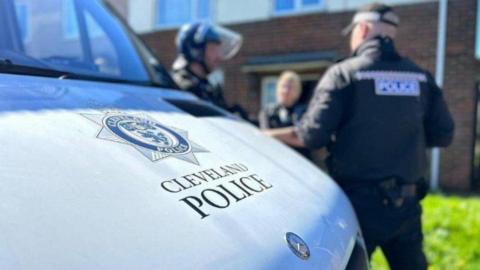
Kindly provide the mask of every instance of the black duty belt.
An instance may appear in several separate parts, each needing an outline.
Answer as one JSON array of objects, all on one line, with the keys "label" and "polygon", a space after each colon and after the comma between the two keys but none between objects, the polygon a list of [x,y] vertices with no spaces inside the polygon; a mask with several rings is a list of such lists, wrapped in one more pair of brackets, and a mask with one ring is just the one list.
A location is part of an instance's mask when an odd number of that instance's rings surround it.
[{"label": "black duty belt", "polygon": [[397,208],[402,207],[406,199],[412,198],[417,196],[417,186],[414,184],[402,184],[398,179],[394,178],[389,178],[391,179],[384,180],[378,183],[377,187],[382,198],[382,203],[386,206]]},{"label": "black duty belt", "polygon": [[403,197],[412,197],[417,196],[417,185],[415,184],[402,184],[395,178],[392,178],[385,180],[378,183],[377,185],[380,190],[398,190],[399,194]]},{"label": "black duty belt", "polygon": [[405,200],[414,197],[418,197],[418,189],[417,184],[405,184],[401,183],[397,178],[389,178],[376,182],[378,183],[372,184],[345,188],[346,193],[360,193],[368,195],[368,194],[380,196],[384,205],[388,206],[392,206],[396,208],[400,207],[404,204]]}]

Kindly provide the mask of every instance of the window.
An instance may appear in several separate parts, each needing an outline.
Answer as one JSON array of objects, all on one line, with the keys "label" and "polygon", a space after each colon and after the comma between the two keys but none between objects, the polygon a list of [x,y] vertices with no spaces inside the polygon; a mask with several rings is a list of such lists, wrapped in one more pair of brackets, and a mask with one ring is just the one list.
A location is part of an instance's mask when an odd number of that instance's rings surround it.
[{"label": "window", "polygon": [[[109,79],[124,80],[144,84],[149,83],[150,79],[142,62],[139,58],[136,50],[118,20],[102,7],[101,1],[66,0],[51,0],[47,1],[29,0],[15,0],[0,10],[0,17],[5,18],[5,23],[0,24],[0,32],[5,36],[1,43],[0,58],[7,58],[16,64],[27,66],[54,69],[69,73]],[[19,45],[15,42],[8,42],[17,40],[23,43]],[[15,18],[15,23],[11,22]]]},{"label": "window", "polygon": [[323,9],[324,0],[273,0],[274,2],[273,7],[274,13],[278,15],[296,13],[309,11]]},{"label": "window", "polygon": [[319,5],[321,1],[319,0],[302,0],[302,5],[305,6],[312,6]]},{"label": "window", "polygon": [[272,76],[270,77],[266,77],[262,79],[261,98],[261,108],[263,109],[270,105],[271,104],[275,104],[276,102],[276,86],[278,78],[277,76]]},{"label": "window", "polygon": [[64,0],[62,3],[62,16],[63,30],[63,34],[65,38],[78,38],[78,32],[77,17],[75,13],[75,9],[73,0]]},{"label": "window", "polygon": [[23,42],[27,42],[29,35],[29,16],[28,12],[27,5],[23,3],[17,3],[16,1],[15,6],[15,11],[16,13],[18,26],[20,31]]},{"label": "window", "polygon": [[[63,0],[62,13],[63,33],[64,39],[79,39],[79,31],[78,20],[76,12],[74,0]],[[103,32],[94,21],[90,15],[85,18],[90,37],[98,37],[104,34]]]},{"label": "window", "polygon": [[283,11],[287,11],[294,10],[295,6],[295,0],[275,0],[275,11],[279,12]]},{"label": "window", "polygon": [[160,27],[174,27],[179,26],[183,24],[195,21],[209,21],[211,17],[211,0],[158,0],[157,5],[157,10],[156,25]]}]

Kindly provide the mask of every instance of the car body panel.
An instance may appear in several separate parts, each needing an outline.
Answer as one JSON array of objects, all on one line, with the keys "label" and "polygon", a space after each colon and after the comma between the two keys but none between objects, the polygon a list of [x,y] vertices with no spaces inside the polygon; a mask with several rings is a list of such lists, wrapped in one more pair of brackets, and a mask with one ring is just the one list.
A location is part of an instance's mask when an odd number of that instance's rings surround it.
[{"label": "car body panel", "polygon": [[[164,100],[173,99],[196,100],[193,96],[185,93],[149,87],[15,75],[0,75],[0,156],[0,210],[0,269],[344,269],[359,232],[357,221],[347,198],[334,182],[311,163],[284,145],[263,135],[254,127],[243,121],[218,117],[195,117],[180,110]],[[173,129],[195,147],[188,154],[168,155],[153,161],[147,156],[153,152],[145,151],[130,141],[122,139],[107,129],[103,120],[110,115],[119,115],[152,121]],[[287,231],[299,235],[308,245],[311,255],[307,260],[300,259],[290,250],[285,240]],[[227,166],[239,166],[245,170],[207,181],[187,182],[185,176],[196,174],[207,178]],[[260,192],[244,192],[232,183],[250,175]],[[185,202],[185,197],[198,197],[204,203],[199,209],[209,216],[204,217]],[[210,206],[201,195],[205,190],[215,190],[228,198],[229,206],[216,191],[206,191],[210,199],[224,208]],[[192,186],[176,193],[166,190],[165,185],[174,191],[180,188],[173,180]]]}]

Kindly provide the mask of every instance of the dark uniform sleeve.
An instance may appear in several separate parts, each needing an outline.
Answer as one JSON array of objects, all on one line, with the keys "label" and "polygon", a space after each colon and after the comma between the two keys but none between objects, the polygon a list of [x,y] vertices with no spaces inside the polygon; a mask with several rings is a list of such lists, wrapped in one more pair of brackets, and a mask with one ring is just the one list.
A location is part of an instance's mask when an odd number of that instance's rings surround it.
[{"label": "dark uniform sleeve", "polygon": [[305,114],[307,107],[305,104],[301,103],[296,105],[295,106],[293,110],[292,117],[292,122],[294,125],[298,125],[296,124],[299,123],[303,115]]},{"label": "dark uniform sleeve", "polygon": [[441,89],[436,84],[432,77],[429,73],[428,76],[429,91],[430,89],[428,104],[425,120],[425,131],[427,147],[446,147],[452,142],[454,134],[454,122],[444,99]]},{"label": "dark uniform sleeve", "polygon": [[310,102],[306,112],[300,121],[296,126],[296,132],[299,139],[309,148],[320,148],[326,146],[330,141],[332,136],[339,126],[344,116],[348,100],[348,90],[350,83],[346,74],[342,74],[341,70],[338,64],[328,70],[320,81],[315,90],[314,96]]}]

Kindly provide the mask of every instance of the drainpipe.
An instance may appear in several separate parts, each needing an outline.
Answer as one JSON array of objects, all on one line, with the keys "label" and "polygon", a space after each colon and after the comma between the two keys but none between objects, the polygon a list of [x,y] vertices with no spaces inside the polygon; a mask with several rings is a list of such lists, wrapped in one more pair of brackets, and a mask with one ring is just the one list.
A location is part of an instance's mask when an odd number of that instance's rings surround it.
[{"label": "drainpipe", "polygon": [[[436,72],[435,76],[437,85],[441,88],[443,87],[444,77],[445,48],[446,44],[447,20],[448,0],[439,0],[438,28],[437,44],[436,63]],[[439,189],[439,175],[440,153],[439,148],[433,148],[431,155],[431,174],[430,183],[431,189],[435,191]]]}]

